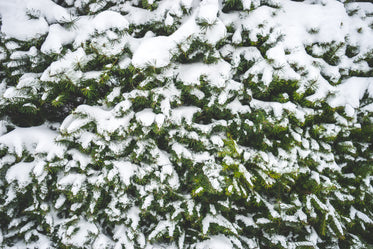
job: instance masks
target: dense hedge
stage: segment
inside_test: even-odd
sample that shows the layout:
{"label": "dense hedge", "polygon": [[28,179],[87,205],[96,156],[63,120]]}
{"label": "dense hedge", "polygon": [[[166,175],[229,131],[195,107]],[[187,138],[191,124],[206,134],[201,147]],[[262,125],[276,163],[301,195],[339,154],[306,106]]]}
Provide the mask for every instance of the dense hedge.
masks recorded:
{"label": "dense hedge", "polygon": [[[363,42],[372,32],[372,13],[353,4],[334,1],[302,1],[234,0],[174,1],[54,0],[60,11],[70,15],[48,22],[49,32],[27,39],[18,39],[3,33],[0,37],[0,231],[0,245],[6,248],[195,248],[238,248],[369,248],[373,246],[373,188],[372,184],[373,132],[373,50]],[[324,40],[323,27],[315,26],[304,31],[306,38],[290,36],[284,23],[278,23],[293,10],[289,6],[317,11],[335,11],[343,16],[345,22],[336,33],[344,35],[343,25],[353,29],[358,20],[366,26],[352,34],[348,33],[340,40]],[[106,24],[107,18],[83,39],[81,35],[103,13],[109,17],[119,13],[129,24]],[[52,26],[60,28],[64,35],[74,37],[54,48],[47,46],[48,40],[60,36],[52,31]],[[43,9],[27,9],[30,20],[45,18]],[[293,39],[302,39],[301,48],[287,43]],[[354,89],[361,94],[343,93]]]}

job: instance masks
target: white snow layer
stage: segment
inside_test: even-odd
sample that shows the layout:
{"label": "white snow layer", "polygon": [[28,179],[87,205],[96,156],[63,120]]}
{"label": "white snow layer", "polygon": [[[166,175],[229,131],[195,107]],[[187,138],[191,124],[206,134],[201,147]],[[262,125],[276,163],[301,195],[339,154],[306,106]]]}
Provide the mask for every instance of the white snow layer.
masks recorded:
{"label": "white snow layer", "polygon": [[[363,97],[366,92],[368,93],[369,97],[373,98],[373,78],[365,78],[351,77],[340,84],[336,87],[335,94],[329,102],[332,107],[342,106],[356,108],[360,108],[360,101]],[[368,111],[373,112],[373,107],[371,104]]]}
{"label": "white snow layer", "polygon": [[[335,86],[331,86],[326,80],[320,77],[321,72],[338,80],[339,72],[337,67],[325,65],[311,57],[304,51],[304,46],[316,43],[345,43],[348,36],[349,42],[359,47],[361,55],[373,49],[373,33],[366,22],[355,16],[349,17],[341,1],[323,0],[323,4],[309,4],[310,0],[303,3],[286,0],[281,1],[282,8],[273,16],[273,8],[265,7],[258,8],[240,16],[236,13],[226,14],[219,12],[219,0],[207,0],[197,1],[187,0],[173,1],[161,1],[158,8],[159,13],[170,8],[164,25],[172,25],[172,18],[183,15],[171,6],[182,4],[187,8],[195,5],[194,10],[174,33],[168,36],[156,36],[150,31],[142,38],[133,38],[124,34],[121,45],[128,44],[133,51],[133,57],[125,59],[118,64],[123,68],[131,63],[137,67],[165,67],[170,65],[173,55],[182,43],[186,43],[190,37],[202,39],[213,45],[226,36],[226,26],[233,23],[236,29],[232,39],[235,44],[242,43],[241,30],[257,30],[250,34],[250,40],[257,41],[257,34],[266,33],[273,27],[273,32],[284,35],[282,40],[266,52],[267,59],[272,61],[274,66],[283,68],[276,73],[271,65],[263,59],[258,48],[237,49],[238,53],[233,53],[233,60],[238,64],[240,55],[244,55],[245,59],[255,61],[255,65],[247,71],[245,76],[263,74],[262,81],[267,85],[271,82],[275,73],[286,79],[303,80],[286,64],[293,63],[309,69],[307,80],[316,79],[318,87],[313,99],[324,98],[329,91],[335,94],[327,101],[333,107],[344,106],[347,115],[353,116],[365,92],[373,98],[373,78],[352,77]],[[162,20],[145,10],[133,9],[126,16],[114,11],[108,10],[94,16],[83,16],[75,21],[74,28],[68,29],[57,23],[72,21],[75,17],[66,9],[59,6],[50,0],[0,0],[0,13],[2,20],[1,32],[8,37],[25,40],[47,35],[45,42],[41,45],[41,53],[59,53],[64,45],[73,43],[74,47],[78,47],[96,32],[114,36],[110,29],[128,30],[130,23],[143,24],[150,18]],[[134,117],[143,127],[149,127],[155,124],[159,127],[164,124],[166,117],[178,124],[192,124],[193,116],[201,109],[191,106],[183,106],[170,110],[169,99],[162,104],[163,114],[156,114],[150,109],[145,109],[135,114],[131,113],[123,118],[116,118],[117,112],[130,110],[131,102],[127,100],[120,103],[111,111],[95,106],[81,105],[74,111],[87,117],[75,118],[73,114],[66,118],[60,128],[62,132],[73,133],[90,122],[95,122],[99,134],[111,133],[121,128],[127,128]],[[4,135],[6,129],[0,128],[0,146],[7,148],[9,152],[21,156],[24,150],[47,154],[49,160],[56,156],[63,157],[65,152],[62,146],[57,145],[54,141],[58,133],[45,126],[27,128],[18,128]],[[194,63],[175,66],[177,79],[188,85],[199,85],[201,76],[206,78],[216,88],[233,87],[231,64],[222,60],[214,64]],[[89,59],[81,46],[73,52],[69,51],[58,61],[52,63],[42,75],[41,81],[53,81],[55,76],[62,73],[68,73],[71,80],[76,84],[84,77],[97,77],[101,72],[91,72],[85,75],[72,69],[76,63],[85,63]],[[251,108],[273,111],[275,118],[282,118],[285,109],[291,112],[301,121],[310,111],[302,109],[290,102],[282,103],[261,101],[253,99],[247,107],[237,99],[228,105],[233,114],[250,112]],[[19,186],[26,186],[31,182],[30,174],[35,164],[20,162],[9,168],[5,177],[8,182],[17,181]],[[125,185],[129,185],[132,177],[140,171],[138,166],[126,161],[115,161],[113,171]],[[79,231],[71,237],[69,243],[82,248],[84,239],[89,233],[98,234],[97,226],[82,219],[78,221]],[[73,194],[77,194],[88,178],[84,175],[78,173],[59,177],[58,186],[61,188],[70,187]],[[222,235],[215,235],[195,246],[200,249],[217,248],[233,248],[232,240]],[[197,162],[209,161],[209,154],[193,153],[181,144],[175,142],[171,148],[178,156],[192,159]],[[174,177],[172,188],[179,186],[174,170],[166,154],[158,151],[158,163],[161,168],[162,177]],[[236,228],[221,215],[214,216],[208,215],[203,221],[203,233],[207,234],[211,223],[224,227],[237,234]],[[292,170],[286,161],[279,161],[272,155],[263,154],[263,159],[270,168],[283,172],[285,166]],[[209,172],[214,189],[219,189],[219,171],[212,167],[203,169]],[[138,222],[140,210],[134,207],[126,213],[132,221],[132,228],[136,229]],[[83,148],[87,148],[96,135],[87,132],[82,134],[79,141]],[[350,215],[352,219],[358,218],[367,223],[372,223],[371,219],[351,206]],[[265,218],[257,219],[256,223],[250,218],[243,216],[239,219],[251,226],[272,222]],[[83,169],[90,161],[74,152],[70,151]],[[312,198],[326,212],[332,212],[331,208],[318,200],[316,196],[309,196],[309,204]],[[107,237],[99,234],[94,245],[99,248],[106,244]],[[11,98],[17,95],[17,87],[9,87],[3,97]],[[211,136],[211,142],[218,147],[224,147],[224,141],[218,136]],[[303,139],[295,132],[293,137],[307,149],[311,146],[307,140]],[[32,76],[24,75],[17,86],[19,88],[31,82]],[[37,53],[35,48],[25,53],[12,54],[12,59]],[[259,1],[242,0],[244,9],[249,9]],[[307,215],[299,208],[295,216],[307,223]],[[120,88],[116,88],[107,99],[111,101],[120,96]],[[219,96],[219,104],[224,104],[228,100],[229,90]],[[274,218],[278,218],[280,214],[269,203],[265,203]],[[361,11],[373,11],[372,4],[359,4]],[[193,95],[201,99],[205,96],[203,92],[193,88]],[[66,199],[62,195],[55,204],[56,209],[61,207]],[[150,194],[145,200],[142,209],[154,202]],[[201,30],[199,24],[206,23],[214,27]],[[318,174],[312,171],[312,176],[318,183],[322,180]],[[272,238],[282,244],[286,244],[283,236]],[[240,172],[250,179],[249,173],[240,165]],[[319,145],[312,139],[311,144],[312,149],[319,150]],[[365,111],[373,112],[373,104],[364,107]],[[160,223],[158,230],[164,229],[171,224]],[[343,61],[344,65],[353,67],[354,61]],[[211,127],[193,124],[208,132]],[[126,228],[119,229],[115,236],[120,237]],[[30,19],[26,14],[26,8],[36,19]],[[201,187],[195,190],[195,195],[205,190]],[[14,49],[14,44],[8,43],[8,49]],[[288,153],[282,152],[282,157],[289,158]],[[309,30],[316,30],[316,34],[310,34]],[[323,50],[314,50],[321,55]],[[132,7],[125,4],[127,11]],[[315,67],[314,62],[323,64]],[[364,32],[358,33],[360,27]],[[257,27],[264,23],[263,28]],[[286,49],[292,53],[286,54]],[[296,151],[289,156],[296,155]]]}
{"label": "white snow layer", "polygon": [[54,142],[56,137],[59,134],[55,131],[54,131],[43,125],[43,126],[24,128],[19,127],[8,133],[0,137],[0,146],[4,146],[8,148],[8,153],[14,153],[18,156],[22,156],[23,151],[33,151],[36,153],[47,153],[47,158],[51,159],[56,156],[62,157],[64,152],[64,147],[59,145]]}
{"label": "white snow layer", "polygon": [[[32,1],[24,0],[13,0],[15,1],[0,0],[0,13],[2,20],[1,32],[2,32],[11,37],[21,40],[26,40],[38,37],[48,32],[49,28],[48,23],[58,21],[69,20],[70,16],[66,9],[56,4],[49,0],[37,0],[39,1],[31,0]],[[39,17],[35,19],[30,19],[26,14],[26,9],[32,13]]]}
{"label": "white snow layer", "polygon": [[[41,49],[42,52],[60,52],[63,45],[73,42],[78,45],[87,40],[95,32],[103,32],[111,28],[115,28],[123,30],[128,28],[129,24],[125,17],[118,12],[110,11],[104,11],[93,17],[87,16],[76,18],[64,8],[56,4],[50,0],[13,0],[15,1],[0,0],[0,14],[2,18],[1,32],[10,37],[22,40],[26,40],[34,38],[39,38],[40,36],[49,33]],[[73,28],[67,29],[58,24],[49,25],[57,21],[61,23],[75,21]],[[30,13],[38,17],[35,19],[30,19],[26,13]]]}

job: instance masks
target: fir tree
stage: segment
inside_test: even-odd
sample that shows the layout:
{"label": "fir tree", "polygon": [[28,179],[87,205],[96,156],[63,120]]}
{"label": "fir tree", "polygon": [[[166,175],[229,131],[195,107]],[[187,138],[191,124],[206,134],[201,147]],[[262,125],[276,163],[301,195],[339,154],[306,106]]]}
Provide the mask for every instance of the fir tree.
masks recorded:
{"label": "fir tree", "polygon": [[[373,246],[373,201],[372,168],[373,100],[372,65],[373,51],[367,39],[372,37],[372,12],[352,3],[335,1],[215,0],[192,1],[188,0],[107,0],[103,1],[87,0],[35,0],[18,9],[25,19],[23,24],[36,23],[36,32],[9,32],[9,17],[2,12],[0,43],[0,217],[0,246],[8,248],[214,248],[227,248],[368,248]],[[314,23],[299,14],[309,12],[328,21],[326,28],[316,19]],[[286,26],[297,18],[298,22],[294,28]],[[330,35],[330,26],[338,35]],[[325,16],[330,10],[337,15]]]}

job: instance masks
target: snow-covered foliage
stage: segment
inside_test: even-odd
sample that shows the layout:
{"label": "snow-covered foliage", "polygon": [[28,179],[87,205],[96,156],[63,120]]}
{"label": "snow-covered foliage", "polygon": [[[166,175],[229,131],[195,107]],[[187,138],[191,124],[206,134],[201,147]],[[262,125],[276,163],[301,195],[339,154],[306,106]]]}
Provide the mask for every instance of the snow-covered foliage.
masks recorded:
{"label": "snow-covered foliage", "polygon": [[373,19],[373,4],[331,0],[101,0],[0,0],[0,219],[0,247],[9,248],[263,248],[368,248],[373,246]]}

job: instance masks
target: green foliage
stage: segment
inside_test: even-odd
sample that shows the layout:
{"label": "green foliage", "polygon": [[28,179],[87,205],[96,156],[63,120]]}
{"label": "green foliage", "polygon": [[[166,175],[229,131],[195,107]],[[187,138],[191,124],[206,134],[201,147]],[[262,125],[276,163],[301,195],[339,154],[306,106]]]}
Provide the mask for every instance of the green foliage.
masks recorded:
{"label": "green foliage", "polygon": [[184,63],[191,63],[198,62],[202,61],[207,64],[211,64],[216,62],[219,60],[218,59],[215,55],[215,51],[213,46],[204,41],[190,37],[182,44],[178,44],[177,47],[178,51],[175,55],[174,53],[173,59],[175,62]]}
{"label": "green foliage", "polygon": [[[352,117],[344,105],[332,107],[329,100],[335,96],[330,92],[321,97],[316,76],[322,77],[336,87],[351,76],[368,77],[372,75],[372,51],[361,53],[362,48],[349,42],[316,42],[296,49],[307,52],[312,65],[293,60],[294,51],[281,42],[283,37],[275,25],[265,22],[253,27],[239,27],[260,6],[275,17],[279,1],[251,1],[250,9],[245,10],[242,0],[223,0],[214,22],[199,18],[195,1],[191,6],[175,5],[170,10],[171,1],[80,1],[54,0],[56,4],[71,11],[71,19],[56,21],[64,30],[80,32],[78,19],[107,10],[119,12],[130,21],[128,30],[109,29],[103,32],[94,31],[82,44],[62,44],[61,53],[40,51],[47,35],[24,41],[0,35],[0,191],[0,247],[23,245],[33,249],[49,243],[51,248],[145,248],[150,247],[205,248],[210,238],[230,242],[233,248],[369,248],[373,243],[371,236],[372,226],[373,195],[371,186],[373,149],[373,116],[369,108],[373,100],[368,88],[361,97]],[[193,22],[194,33],[179,39],[171,53],[171,61],[168,66],[160,68],[151,63],[137,67],[131,60],[142,42],[152,36],[164,36],[173,39],[187,21]],[[324,69],[329,66],[340,67],[340,61],[349,60],[366,67],[339,68],[340,77],[333,79]],[[284,49],[284,65],[278,65],[268,52],[271,48]],[[228,33],[215,43],[210,43],[207,34],[225,30],[219,22],[223,22]],[[51,76],[48,71],[54,63],[61,63],[67,67]],[[180,70],[203,64],[212,71],[197,70],[186,73]],[[44,18],[41,12],[30,9],[26,13],[30,19]],[[83,58],[68,63],[78,50],[84,51]],[[145,13],[143,23],[136,22],[136,10]],[[233,34],[240,29],[241,42],[232,43]],[[316,39],[321,28],[305,30]],[[31,131],[29,137],[11,136],[20,132]],[[43,129],[42,135],[33,137],[33,129]],[[172,16],[173,23],[165,25],[165,18]],[[358,12],[351,9],[348,14],[357,18]]]}
{"label": "green foliage", "polygon": [[257,83],[253,81],[249,78],[244,80],[244,82],[251,90],[254,98],[265,101],[287,102],[283,97],[285,93],[288,97],[289,95],[289,100],[293,102],[296,101],[297,94],[296,90],[299,88],[298,81],[292,80],[285,80],[278,77],[274,75],[273,79],[270,84],[266,86],[262,83]]}
{"label": "green foliage", "polygon": [[242,10],[243,8],[241,0],[225,0],[224,3],[223,8],[223,12],[227,12],[237,10]]}
{"label": "green foliage", "polygon": [[[340,58],[339,51],[343,48],[345,47],[345,43],[340,43],[333,42],[329,43],[315,43],[306,47],[306,49],[307,53],[317,58],[321,58],[327,63],[330,65],[335,66],[339,64],[340,62]],[[316,54],[313,53],[313,47],[319,47],[323,50],[323,54],[322,55]],[[350,54],[354,52],[351,49],[351,47],[348,47],[348,50],[346,47],[346,54],[352,55]]]}
{"label": "green foliage", "polygon": [[236,72],[233,77],[233,79],[238,81],[240,80],[239,76],[241,76],[243,74],[250,68],[255,64],[255,61],[249,61],[245,59],[243,55],[240,55],[240,62],[237,67]]}
{"label": "green foliage", "polygon": [[359,53],[359,48],[355,46],[348,45],[347,44],[345,53],[347,57],[351,58],[355,56]]}

